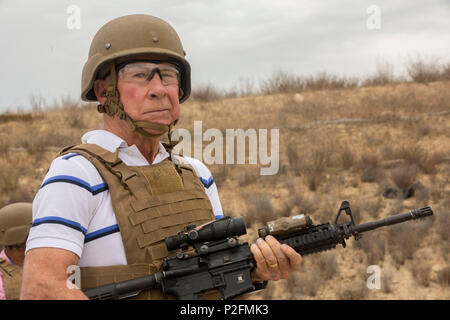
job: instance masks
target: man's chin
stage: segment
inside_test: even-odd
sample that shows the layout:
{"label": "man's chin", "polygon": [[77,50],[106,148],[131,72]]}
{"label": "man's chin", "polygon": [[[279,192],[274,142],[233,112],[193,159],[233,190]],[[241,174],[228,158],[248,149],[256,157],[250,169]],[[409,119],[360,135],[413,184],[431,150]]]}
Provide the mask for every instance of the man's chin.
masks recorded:
{"label": "man's chin", "polygon": [[[165,132],[163,131],[152,129],[143,128],[144,131],[153,135],[158,135],[159,137],[163,135],[164,135]],[[156,138],[158,138],[157,136]]]}

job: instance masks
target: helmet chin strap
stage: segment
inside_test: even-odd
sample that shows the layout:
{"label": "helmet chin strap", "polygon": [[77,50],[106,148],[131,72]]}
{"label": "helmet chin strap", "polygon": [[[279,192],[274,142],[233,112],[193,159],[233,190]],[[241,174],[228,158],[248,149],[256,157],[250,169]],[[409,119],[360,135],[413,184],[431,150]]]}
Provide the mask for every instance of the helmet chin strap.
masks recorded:
{"label": "helmet chin strap", "polygon": [[[110,63],[110,78],[105,96],[106,100],[104,104],[99,104],[97,107],[98,112],[107,114],[111,116],[116,116],[120,119],[126,122],[130,130],[149,138],[160,137],[166,133],[168,134],[169,144],[173,145],[170,137],[174,126],[178,122],[178,118],[172,123],[168,125],[144,121],[134,121],[124,110],[123,105],[120,100],[120,95],[116,87],[117,76],[114,63]],[[152,129],[162,132],[156,134],[147,132],[145,129]]]}

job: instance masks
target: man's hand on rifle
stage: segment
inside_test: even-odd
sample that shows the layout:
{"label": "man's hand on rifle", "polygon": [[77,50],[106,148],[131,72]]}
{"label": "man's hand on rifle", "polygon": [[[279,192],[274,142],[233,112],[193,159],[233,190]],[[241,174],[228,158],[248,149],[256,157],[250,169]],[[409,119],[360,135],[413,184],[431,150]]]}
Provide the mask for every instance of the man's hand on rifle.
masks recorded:
{"label": "man's hand on rifle", "polygon": [[268,235],[265,239],[259,238],[254,245],[253,243],[250,248],[256,262],[256,268],[251,275],[253,281],[259,281],[272,280],[277,281],[281,279],[287,279],[293,271],[294,271],[298,268],[302,261],[302,257],[291,247],[285,244],[281,245],[275,237]]}

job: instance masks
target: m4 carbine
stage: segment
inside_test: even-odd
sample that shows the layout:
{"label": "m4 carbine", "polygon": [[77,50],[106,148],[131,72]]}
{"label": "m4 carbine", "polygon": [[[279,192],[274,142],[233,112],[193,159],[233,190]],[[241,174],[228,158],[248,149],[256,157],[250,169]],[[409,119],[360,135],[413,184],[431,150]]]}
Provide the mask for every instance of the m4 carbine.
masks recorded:
{"label": "m4 carbine", "polygon": [[[198,299],[203,297],[206,291],[218,290],[224,299],[231,299],[245,293],[265,287],[252,282],[250,274],[255,267],[255,261],[249,247],[248,243],[239,243],[237,237],[246,233],[245,223],[242,217],[233,218],[225,217],[198,228],[194,225],[190,225],[176,235],[166,238],[165,242],[168,250],[183,250],[163,260],[162,269],[152,275],[84,290],[85,295],[90,299],[123,299],[138,295],[141,291],[158,287],[167,295],[172,295],[179,299]],[[287,244],[303,256],[335,248],[339,243],[345,248],[346,244],[345,240],[352,236],[357,240],[361,238],[363,232],[386,226],[434,215],[430,206],[400,214],[395,215],[376,221],[360,224],[356,224],[348,201],[343,201],[339,209],[333,224],[327,223],[314,225],[310,217],[302,215],[278,219],[257,230],[260,237],[272,235],[282,244]],[[350,221],[338,224],[338,219],[343,211],[350,217]],[[189,255],[184,252],[190,245],[195,249],[196,255]]]}

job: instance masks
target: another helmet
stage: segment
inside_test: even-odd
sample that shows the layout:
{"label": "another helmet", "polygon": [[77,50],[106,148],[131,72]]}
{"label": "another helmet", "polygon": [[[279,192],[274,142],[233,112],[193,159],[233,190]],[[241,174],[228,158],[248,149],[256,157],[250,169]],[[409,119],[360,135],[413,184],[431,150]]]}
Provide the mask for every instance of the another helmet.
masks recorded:
{"label": "another helmet", "polygon": [[0,209],[0,245],[5,246],[19,245],[26,242],[32,223],[32,204],[30,203],[19,202],[8,205]]}
{"label": "another helmet", "polygon": [[180,69],[180,88],[182,91],[180,98],[180,102],[186,101],[190,94],[190,66],[185,58],[185,52],[179,37],[175,30],[166,22],[154,16],[139,14],[134,14],[117,18],[107,23],[97,32],[92,41],[89,53],[88,59],[83,69],[82,76],[82,91],[81,96],[84,101],[97,101],[93,88],[94,81],[98,77],[99,71],[109,68],[109,63],[121,58],[144,54],[154,54],[165,57],[174,62]]}

